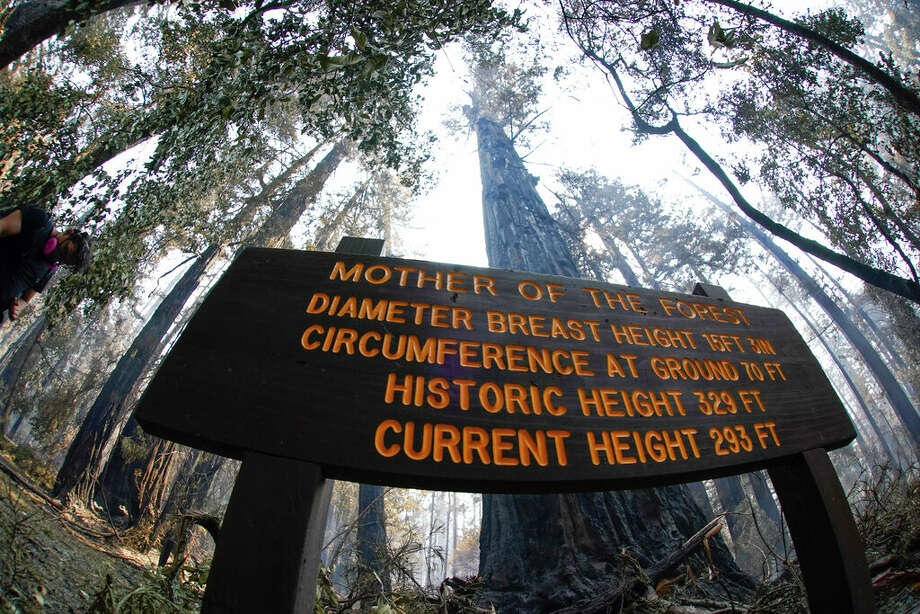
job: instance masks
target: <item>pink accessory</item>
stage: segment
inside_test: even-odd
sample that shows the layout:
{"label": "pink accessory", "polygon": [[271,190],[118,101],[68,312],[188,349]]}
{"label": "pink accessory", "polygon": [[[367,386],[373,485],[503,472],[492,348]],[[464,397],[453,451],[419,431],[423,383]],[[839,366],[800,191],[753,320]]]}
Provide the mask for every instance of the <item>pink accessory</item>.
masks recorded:
{"label": "pink accessory", "polygon": [[[43,255],[48,256],[54,251],[58,244],[58,239],[52,236],[48,238],[43,248]],[[52,270],[56,270],[60,264],[56,263],[52,266]]]}

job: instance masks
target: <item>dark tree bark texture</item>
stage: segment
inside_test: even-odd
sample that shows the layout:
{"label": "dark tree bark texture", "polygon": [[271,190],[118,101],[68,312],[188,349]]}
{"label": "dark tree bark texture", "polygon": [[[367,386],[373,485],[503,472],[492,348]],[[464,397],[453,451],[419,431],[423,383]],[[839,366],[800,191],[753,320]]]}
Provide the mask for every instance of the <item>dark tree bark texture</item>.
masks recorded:
{"label": "dark tree bark texture", "polygon": [[119,508],[123,508],[128,517],[128,524],[134,527],[143,516],[153,520],[158,516],[167,495],[174,471],[177,444],[144,433],[132,416],[122,431],[118,443],[114,448],[101,478],[100,500],[113,518],[122,513]]}
{"label": "dark tree bark texture", "polygon": [[153,354],[160,346],[161,339],[184,305],[187,297],[197,286],[212,256],[218,252],[218,246],[212,244],[183,275],[156,310],[128,350],[122,357],[94,402],[70,446],[53,488],[53,496],[61,498],[72,494],[80,500],[88,503],[105,462],[104,452],[119,425],[124,421],[130,408],[126,402],[138,379],[148,364]]}
{"label": "dark tree bark texture", "polygon": [[382,583],[382,587],[371,574],[367,579],[373,592],[379,593],[381,589],[386,593],[390,592],[389,572],[386,567],[386,555],[387,537],[385,525],[384,498],[383,500],[384,488],[376,485],[360,484],[359,491],[356,549],[359,569],[359,574],[363,576],[371,571],[375,572]]}
{"label": "dark tree bark texture", "polygon": [[[573,605],[615,585],[624,548],[645,566],[662,559],[708,522],[684,485],[663,488],[621,492],[544,495],[484,495],[480,553],[480,573],[486,581],[480,601],[494,604],[498,612],[542,612]],[[483,208],[489,266],[576,277],[578,273],[556,225],[536,191],[536,179],[527,172],[500,125],[482,117],[476,123],[483,190]],[[717,539],[713,545],[713,559],[723,579],[741,586],[750,586],[750,581],[738,570],[722,540]]]}
{"label": "dark tree bark texture", "polygon": [[2,416],[2,423],[0,423],[0,434],[8,434],[10,430],[9,420],[12,410],[11,401],[22,373],[23,368],[36,343],[46,327],[46,319],[40,316],[30,324],[29,328],[20,336],[10,353],[9,360],[0,374],[0,416]]}
{"label": "dark tree bark texture", "polygon": [[88,2],[82,4],[71,0],[35,0],[20,3],[14,7],[7,17],[0,30],[0,68],[5,67],[48,38],[64,30],[70,22],[81,22],[94,15],[118,8],[140,4],[141,0],[112,0],[101,2]]}

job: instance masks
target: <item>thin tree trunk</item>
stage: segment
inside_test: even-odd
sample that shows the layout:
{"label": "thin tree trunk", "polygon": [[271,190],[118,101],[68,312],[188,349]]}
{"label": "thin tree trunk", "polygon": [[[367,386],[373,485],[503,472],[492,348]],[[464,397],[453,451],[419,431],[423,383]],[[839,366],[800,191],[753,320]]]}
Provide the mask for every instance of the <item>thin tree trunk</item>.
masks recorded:
{"label": "thin tree trunk", "polygon": [[725,514],[729,530],[735,543],[736,551],[739,546],[740,532],[740,526],[743,522],[743,514],[748,511],[744,504],[746,498],[739,475],[734,475],[723,478],[718,478],[713,481],[717,492],[722,509]]}
{"label": "thin tree trunk", "polygon": [[184,299],[196,288],[211,259],[218,251],[218,246],[212,245],[189,268],[157,308],[151,318],[118,363],[90,409],[69,448],[63,464],[58,473],[52,493],[54,497],[63,498],[73,495],[76,499],[88,504],[105,461],[104,454],[118,426],[124,422],[130,409],[126,401],[141,374],[145,370],[154,351],[159,348],[164,331],[169,328],[185,303]]}
{"label": "thin tree trunk", "polygon": [[450,545],[450,539],[452,527],[452,520],[451,516],[452,508],[452,493],[448,492],[444,494],[446,498],[445,519],[446,523],[445,528],[444,568],[444,578],[450,577],[449,568],[450,555],[452,551]]}
{"label": "thin tree trunk", "polygon": [[364,592],[375,595],[372,601],[376,603],[376,594],[391,592],[389,570],[386,561],[387,536],[385,524],[384,495],[383,487],[375,485],[361,484],[359,488],[358,517],[356,540],[356,551],[359,574],[359,586],[365,586]]}
{"label": "thin tree trunk", "polygon": [[365,192],[370,180],[366,180],[340,208],[333,219],[328,223],[322,226],[317,232],[315,243],[317,250],[328,250],[331,246],[331,239],[334,232],[340,228],[346,216],[356,209],[361,197]]}
{"label": "thin tree trunk", "polygon": [[906,368],[907,366],[900,354],[894,346],[888,336],[882,333],[875,322],[858,302],[854,300],[850,293],[846,290],[834,276],[827,273],[822,265],[813,256],[808,255],[809,259],[824,273],[824,277],[829,280],[838,293],[846,299],[850,306],[850,314],[856,314],[861,322],[872,331],[874,337],[878,344],[885,349],[886,358],[898,368]]}
{"label": "thin tree trunk", "polygon": [[[451,542],[452,540],[452,547],[451,551],[456,559],[458,535],[458,524],[459,518],[456,500],[456,493],[450,493],[450,497],[452,502],[450,512],[453,515]],[[454,565],[450,564],[450,559],[448,559],[449,566],[448,569],[448,577],[453,577],[456,573]]]}
{"label": "thin tree trunk", "polygon": [[0,374],[0,408],[2,408],[2,423],[0,423],[0,434],[6,434],[10,431],[8,424],[12,409],[11,402],[12,398],[22,374],[23,368],[36,343],[45,329],[47,324],[44,316],[39,316],[32,322],[24,333],[17,340],[8,361]]}
{"label": "thin tree trunk", "polygon": [[760,508],[775,525],[777,527],[782,527],[782,518],[781,513],[773,496],[768,485],[768,477],[766,471],[760,471],[747,474],[753,492]]}
{"label": "thin tree trunk", "polygon": [[426,572],[425,587],[431,587],[433,559],[435,558],[434,552],[435,546],[435,533],[434,529],[435,515],[435,492],[432,490],[429,505],[428,540],[425,559],[426,563]]}
{"label": "thin tree trunk", "polygon": [[635,273],[622,253],[618,248],[614,239],[609,236],[609,234],[604,231],[594,215],[586,213],[585,214],[596,233],[598,234],[607,249],[612,261],[623,277],[628,286],[638,287],[641,285],[639,280]]}
{"label": "thin tree trunk", "polygon": [[692,182],[686,180],[718,207],[735,218],[744,229],[751,233],[757,242],[777,259],[784,268],[797,279],[807,292],[831,318],[861,355],[882,389],[895,412],[901,420],[908,432],[915,455],[920,459],[920,416],[903,389],[866,338],[846,316],[833,299],[791,258],[787,252],[779,247],[762,231],[748,221],[740,217],[732,208]]}
{"label": "thin tree trunk", "polygon": [[808,315],[804,312],[768,274],[761,270],[761,272],[776,290],[798,314],[812,331],[816,339],[821,343],[832,359],[850,389],[860,408],[861,414],[869,424],[882,446],[883,450],[891,461],[900,464],[898,457],[891,445],[889,438],[885,436],[874,418],[861,393],[840,359]]}

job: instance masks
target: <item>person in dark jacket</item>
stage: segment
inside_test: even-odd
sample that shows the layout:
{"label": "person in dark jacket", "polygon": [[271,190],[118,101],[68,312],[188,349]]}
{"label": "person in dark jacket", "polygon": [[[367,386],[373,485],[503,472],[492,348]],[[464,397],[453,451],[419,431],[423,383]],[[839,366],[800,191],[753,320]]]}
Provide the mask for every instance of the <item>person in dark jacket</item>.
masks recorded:
{"label": "person in dark jacket", "polygon": [[37,292],[43,291],[60,264],[81,268],[88,266],[91,254],[89,239],[85,233],[76,229],[61,231],[56,230],[47,212],[35,206],[21,205],[0,211],[0,323],[7,310],[11,320],[16,320],[25,306]]}

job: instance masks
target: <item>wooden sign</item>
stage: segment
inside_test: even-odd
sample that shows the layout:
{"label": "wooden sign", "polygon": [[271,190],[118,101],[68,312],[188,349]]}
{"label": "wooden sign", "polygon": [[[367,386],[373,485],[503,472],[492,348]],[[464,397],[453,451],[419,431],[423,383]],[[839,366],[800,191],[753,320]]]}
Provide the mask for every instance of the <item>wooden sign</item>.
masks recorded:
{"label": "wooden sign", "polygon": [[326,476],[401,486],[484,492],[553,492],[608,489],[679,482],[766,467],[770,461],[812,449],[840,447],[855,438],[855,431],[824,373],[788,319],[781,311],[706,297],[645,290],[578,279],[369,256],[247,248],[209,294],[146,391],[136,416],[147,432],[239,459],[245,450],[321,464]]}

